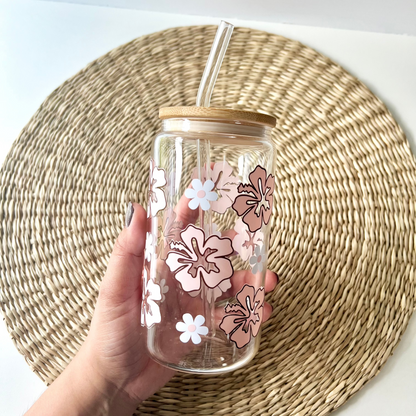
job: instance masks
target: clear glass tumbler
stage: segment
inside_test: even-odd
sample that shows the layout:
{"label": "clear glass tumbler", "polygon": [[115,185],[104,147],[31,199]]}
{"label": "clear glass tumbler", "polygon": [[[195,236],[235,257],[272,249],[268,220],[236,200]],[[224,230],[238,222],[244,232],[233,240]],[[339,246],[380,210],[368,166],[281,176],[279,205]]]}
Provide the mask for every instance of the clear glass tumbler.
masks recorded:
{"label": "clear glass tumbler", "polygon": [[160,117],[163,121],[163,130],[154,140],[150,171],[148,202],[148,232],[146,236],[145,263],[143,274],[143,291],[142,324],[147,327],[147,348],[153,359],[164,365],[180,371],[199,373],[219,373],[234,370],[248,363],[258,350],[265,292],[264,286],[269,244],[269,231],[273,202],[274,180],[274,152],[270,135],[276,119],[267,115],[237,110],[195,107],[170,107],[160,109]]}

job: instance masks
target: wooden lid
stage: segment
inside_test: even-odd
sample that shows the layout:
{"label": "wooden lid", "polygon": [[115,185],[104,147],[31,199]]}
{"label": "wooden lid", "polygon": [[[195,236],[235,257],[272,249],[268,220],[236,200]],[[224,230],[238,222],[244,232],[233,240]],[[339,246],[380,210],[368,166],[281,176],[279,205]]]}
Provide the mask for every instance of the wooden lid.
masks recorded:
{"label": "wooden lid", "polygon": [[187,106],[180,107],[168,107],[160,108],[159,112],[159,116],[161,119],[176,118],[196,118],[201,119],[205,118],[210,119],[228,120],[246,122],[265,125],[272,127],[276,126],[276,119],[269,115],[260,113],[241,110],[222,108]]}

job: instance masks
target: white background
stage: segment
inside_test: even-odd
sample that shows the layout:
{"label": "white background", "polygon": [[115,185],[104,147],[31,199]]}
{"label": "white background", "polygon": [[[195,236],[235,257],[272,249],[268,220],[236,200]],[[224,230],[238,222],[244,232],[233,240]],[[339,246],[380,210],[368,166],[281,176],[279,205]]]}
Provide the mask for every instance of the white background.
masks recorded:
{"label": "white background", "polygon": [[48,0],[72,3],[118,7],[151,11],[227,18],[228,19],[241,19],[267,21],[291,24],[316,26],[390,33],[416,35],[416,2],[412,0],[350,0],[346,1],[336,0],[213,0],[207,1],[187,0],[66,0]]}
{"label": "white background", "polygon": [[[143,11],[30,0],[0,0],[0,164],[4,159],[13,141],[48,94],[89,62],[112,49],[139,36],[174,26],[206,24],[218,24],[219,18],[148,12]],[[405,131],[414,151],[416,132],[416,37],[292,25],[255,21],[247,21],[233,19],[232,23],[239,26],[246,26],[279,34],[299,40],[325,54],[343,66],[363,81],[385,102]],[[337,416],[369,416],[416,415],[416,319],[412,319],[403,339],[379,375],[337,412]],[[22,415],[44,389],[42,382],[33,374],[10,340],[4,324],[0,323],[0,415]],[[337,22],[326,15],[325,26],[337,26]],[[375,30],[370,21],[367,29]],[[144,3],[139,0],[129,0],[133,2]],[[241,0],[243,5],[248,2]]]}

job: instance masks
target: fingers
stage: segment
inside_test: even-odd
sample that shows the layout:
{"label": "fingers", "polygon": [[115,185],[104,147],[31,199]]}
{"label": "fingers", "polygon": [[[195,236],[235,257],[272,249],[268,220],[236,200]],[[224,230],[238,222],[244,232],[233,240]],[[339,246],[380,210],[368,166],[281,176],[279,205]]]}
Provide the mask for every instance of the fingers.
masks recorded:
{"label": "fingers", "polygon": [[271,305],[267,302],[265,302],[264,305],[263,309],[263,313],[262,322],[266,322],[270,317],[273,311],[273,309]]}
{"label": "fingers", "polygon": [[266,271],[265,282],[265,289],[266,293],[273,291],[278,283],[279,283],[278,275],[270,270],[268,270]]}
{"label": "fingers", "polygon": [[189,208],[188,204],[190,200],[183,194],[175,208],[175,211],[177,215],[176,221],[182,221],[183,225],[184,230],[189,224],[193,224],[197,221],[199,214],[199,209],[193,210]]}
{"label": "fingers", "polygon": [[138,291],[141,291],[141,279],[143,266],[146,231],[146,211],[138,204],[132,204],[133,212],[129,226],[125,227],[115,242],[112,254],[110,258],[107,270],[102,282],[100,290],[100,297],[103,297],[115,305],[125,302],[132,296],[136,296]]}
{"label": "fingers", "polygon": [[[253,285],[253,280],[255,277],[250,270],[240,270],[235,272],[231,279],[232,287],[221,295],[220,299],[226,299],[230,297],[234,297],[242,287],[247,284],[249,285]],[[278,276],[273,272],[267,269],[266,273],[264,286],[266,293],[271,292],[276,286],[278,282]]]}

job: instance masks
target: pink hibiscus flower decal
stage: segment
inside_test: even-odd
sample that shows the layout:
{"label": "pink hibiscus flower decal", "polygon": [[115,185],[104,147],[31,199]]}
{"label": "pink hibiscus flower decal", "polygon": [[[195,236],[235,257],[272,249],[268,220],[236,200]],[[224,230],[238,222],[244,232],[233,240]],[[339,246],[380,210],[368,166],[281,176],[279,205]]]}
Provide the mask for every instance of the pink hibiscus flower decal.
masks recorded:
{"label": "pink hibiscus flower decal", "polygon": [[[222,282],[217,286],[213,289],[209,289],[205,291],[203,295],[206,300],[210,303],[214,301],[221,296],[226,292],[232,287],[231,281],[232,280],[228,279]],[[189,296],[196,297],[200,295],[203,289],[201,288],[200,290],[188,292]]]}
{"label": "pink hibiscus flower decal", "polygon": [[219,195],[218,200],[213,202],[211,206],[213,211],[222,214],[232,205],[234,201],[238,194],[237,188],[240,181],[237,177],[233,176],[233,170],[231,166],[225,161],[215,163],[211,172],[211,179],[215,185],[215,189]]}
{"label": "pink hibiscus flower decal", "polygon": [[260,230],[253,233],[249,231],[247,226],[240,217],[236,222],[234,229],[236,231],[236,235],[233,240],[233,247],[236,252],[239,253],[242,260],[246,261],[253,256],[256,247],[263,247],[264,233]]}
{"label": "pink hibiscus flower decal", "polygon": [[169,249],[169,245],[171,241],[175,241],[179,240],[183,225],[182,221],[176,221],[177,215],[173,209],[169,208],[164,214],[164,218],[163,227],[162,225],[158,227],[159,233],[156,252],[159,257],[163,260],[165,260]]}
{"label": "pink hibiscus flower decal", "polygon": [[143,289],[142,294],[141,317],[141,325],[149,328],[155,324],[161,322],[161,315],[159,306],[156,302],[162,299],[161,289],[159,285],[150,279],[148,281],[148,275],[147,270],[148,269],[144,268],[143,273]]}
{"label": "pink hibiscus flower decal", "polygon": [[266,170],[260,166],[257,166],[255,170],[249,174],[249,178],[250,184],[241,184],[237,187],[240,194],[235,200],[232,207],[247,225],[249,229],[252,233],[260,229],[263,223],[268,225],[272,211],[274,185],[275,187],[274,178],[270,173],[268,176]]}
{"label": "pink hibiscus flower decal", "polygon": [[260,287],[256,292],[254,286],[246,285],[236,294],[237,304],[228,304],[225,308],[225,315],[220,324],[220,328],[229,336],[230,340],[236,344],[238,348],[242,348],[250,342],[252,336],[254,337],[258,334],[262,321],[265,292],[263,287]]}
{"label": "pink hibiscus flower decal", "polygon": [[[238,194],[238,190],[237,189],[240,182],[239,178],[233,175],[233,169],[226,160],[212,164],[212,169],[209,169],[208,176],[209,178],[214,184],[213,190],[218,194],[218,198],[211,203],[211,209],[218,213],[223,214],[233,203]],[[193,179],[198,177],[198,171],[196,167],[191,174]],[[202,168],[202,176],[205,181],[207,177],[206,167]]]}
{"label": "pink hibiscus flower decal", "polygon": [[148,217],[152,216],[154,217],[158,212],[166,207],[166,201],[165,194],[163,188],[165,187],[166,183],[165,171],[157,167],[152,159],[150,162],[150,174],[149,179],[150,183],[148,195]]}
{"label": "pink hibiscus flower decal", "polygon": [[190,224],[185,230],[180,233],[181,242],[170,242],[170,250],[165,261],[169,268],[175,274],[175,278],[180,282],[184,291],[189,292],[201,289],[202,281],[207,286],[212,289],[217,286],[226,279],[230,279],[233,273],[233,268],[231,262],[227,257],[231,255],[233,251],[231,240],[227,237],[220,237],[213,235],[205,240],[205,234],[203,230]]}

